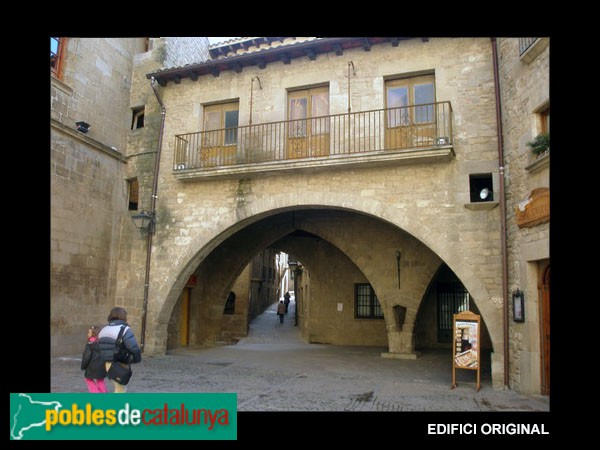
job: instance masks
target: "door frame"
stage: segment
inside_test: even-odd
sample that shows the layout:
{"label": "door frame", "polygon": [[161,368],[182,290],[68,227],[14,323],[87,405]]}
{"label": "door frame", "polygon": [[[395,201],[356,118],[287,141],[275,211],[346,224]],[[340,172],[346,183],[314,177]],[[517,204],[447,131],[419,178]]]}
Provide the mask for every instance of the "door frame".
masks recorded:
{"label": "door frame", "polygon": [[[436,86],[434,74],[424,74],[407,77],[390,79],[385,81],[385,145],[386,149],[408,148],[416,146],[423,146],[424,142],[433,144],[437,127],[436,122],[437,115],[436,110]],[[416,103],[415,90],[418,86],[432,85],[433,91],[433,98],[431,103]],[[389,104],[389,92],[394,89],[406,89],[407,105],[395,107]],[[432,114],[431,120],[417,121],[417,110],[420,106],[422,110],[431,110]],[[392,124],[392,117],[399,123]]]}
{"label": "door frame", "polygon": [[540,391],[541,395],[550,395],[550,260],[540,265],[539,279],[538,286],[540,342]]}
{"label": "door frame", "polygon": [[[329,85],[322,85],[303,89],[288,91],[287,100],[287,122],[286,126],[287,154],[287,159],[293,159],[317,156],[328,156],[330,151],[330,119],[329,114],[330,110]],[[328,105],[328,113],[324,116],[314,115],[314,96],[326,94]],[[300,101],[305,100],[305,117],[292,119],[292,101]]]}

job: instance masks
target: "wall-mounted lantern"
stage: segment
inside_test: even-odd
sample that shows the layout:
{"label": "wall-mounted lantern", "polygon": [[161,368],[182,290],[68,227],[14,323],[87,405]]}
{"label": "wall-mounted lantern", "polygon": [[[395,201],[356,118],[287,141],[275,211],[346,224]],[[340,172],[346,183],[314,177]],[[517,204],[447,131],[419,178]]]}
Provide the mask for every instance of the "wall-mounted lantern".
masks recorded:
{"label": "wall-mounted lantern", "polygon": [[525,318],[524,303],[524,292],[518,289],[512,293],[513,307],[513,320],[516,322],[524,322]]}
{"label": "wall-mounted lantern", "polygon": [[77,121],[76,124],[76,129],[79,131],[83,133],[87,133],[88,132],[91,125],[87,123],[84,121]]}
{"label": "wall-mounted lantern", "polygon": [[143,210],[138,214],[131,216],[134,223],[138,229],[152,233],[154,232],[155,215],[150,211]]}

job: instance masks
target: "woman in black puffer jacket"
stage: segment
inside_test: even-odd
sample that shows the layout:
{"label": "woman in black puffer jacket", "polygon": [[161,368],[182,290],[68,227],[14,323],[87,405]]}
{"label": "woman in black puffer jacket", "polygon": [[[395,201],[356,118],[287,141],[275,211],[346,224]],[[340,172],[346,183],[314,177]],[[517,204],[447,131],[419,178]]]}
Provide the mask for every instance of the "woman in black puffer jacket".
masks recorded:
{"label": "woman in black puffer jacket", "polygon": [[106,371],[104,361],[101,356],[98,341],[98,327],[92,325],[88,330],[88,340],[82,357],[81,370],[85,370],[84,375],[89,392],[94,393],[108,393],[104,380],[106,376]]}
{"label": "woman in black puffer jacket", "polygon": [[[129,354],[129,359],[128,363],[124,363],[114,362],[116,364],[127,366],[132,363],[139,363],[141,360],[141,351],[132,330],[127,323],[127,313],[125,309],[121,307],[114,307],[108,316],[108,324],[100,332],[98,336],[99,338],[98,342],[101,356],[105,364],[107,373],[113,363],[116,342],[121,328],[124,327],[123,338],[123,343]],[[127,387],[113,380],[114,387],[114,393],[123,393],[127,392]]]}

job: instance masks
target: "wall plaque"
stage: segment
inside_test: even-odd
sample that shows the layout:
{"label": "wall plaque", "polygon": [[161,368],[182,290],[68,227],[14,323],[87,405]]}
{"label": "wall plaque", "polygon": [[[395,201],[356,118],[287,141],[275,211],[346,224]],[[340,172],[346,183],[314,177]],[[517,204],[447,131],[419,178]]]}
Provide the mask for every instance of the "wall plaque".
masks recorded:
{"label": "wall plaque", "polygon": [[527,198],[519,203],[516,209],[516,221],[519,228],[527,227],[531,227],[550,221],[550,192],[549,188],[538,188],[533,190],[528,194]]}

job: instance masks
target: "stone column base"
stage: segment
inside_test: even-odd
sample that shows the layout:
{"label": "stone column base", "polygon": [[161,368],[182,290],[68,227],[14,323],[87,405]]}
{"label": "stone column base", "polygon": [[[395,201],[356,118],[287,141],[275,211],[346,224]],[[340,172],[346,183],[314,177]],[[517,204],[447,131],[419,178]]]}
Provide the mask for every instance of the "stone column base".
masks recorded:
{"label": "stone column base", "polygon": [[402,359],[415,360],[420,356],[420,352],[404,353],[383,352],[381,355],[382,358],[393,359]]}

